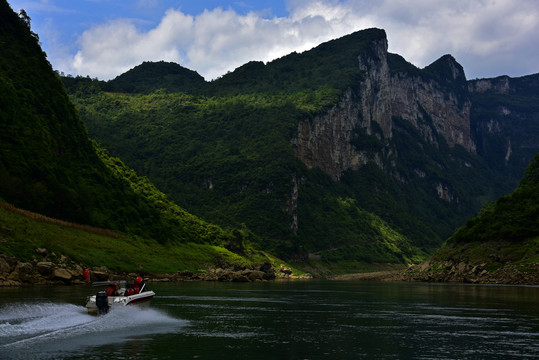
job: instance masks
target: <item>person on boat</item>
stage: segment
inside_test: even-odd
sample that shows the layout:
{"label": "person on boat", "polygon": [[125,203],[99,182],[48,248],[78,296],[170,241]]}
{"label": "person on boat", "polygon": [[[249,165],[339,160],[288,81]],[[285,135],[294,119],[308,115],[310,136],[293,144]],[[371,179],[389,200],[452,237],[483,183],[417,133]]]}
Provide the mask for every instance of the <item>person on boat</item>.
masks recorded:
{"label": "person on boat", "polygon": [[110,296],[118,296],[118,284],[109,284],[106,290],[107,295]]}
{"label": "person on boat", "polygon": [[126,290],[125,294],[128,296],[140,293],[143,289],[145,284],[144,279],[140,276],[138,276],[134,281],[134,285]]}
{"label": "person on boat", "polygon": [[142,290],[145,284],[144,279],[140,276],[138,276],[134,281],[134,286],[139,288],[139,293]]}

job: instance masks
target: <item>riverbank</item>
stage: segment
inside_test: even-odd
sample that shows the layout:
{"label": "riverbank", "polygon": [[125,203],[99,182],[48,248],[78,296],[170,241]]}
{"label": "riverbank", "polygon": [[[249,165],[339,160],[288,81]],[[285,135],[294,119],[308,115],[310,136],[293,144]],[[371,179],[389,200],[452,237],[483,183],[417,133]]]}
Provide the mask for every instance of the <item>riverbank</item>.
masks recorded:
{"label": "riverbank", "polygon": [[[248,282],[263,281],[270,281],[276,279],[300,279],[313,278],[308,274],[295,276],[291,269],[281,266],[276,270],[271,263],[267,262],[259,266],[255,267],[232,265],[208,268],[196,273],[187,270],[170,273],[153,274],[145,272],[135,273],[115,272],[103,266],[95,267],[90,270],[90,281],[103,281],[125,279],[133,279],[140,275],[144,276],[148,281],[163,282],[192,281]],[[85,284],[83,273],[84,269],[82,265],[71,260],[65,256],[52,253],[48,253],[47,249],[37,248],[36,254],[42,261],[35,260],[27,262],[22,262],[13,257],[0,255],[0,286],[45,285],[68,285]]]}
{"label": "riverbank", "polygon": [[455,264],[450,262],[438,263],[431,263],[427,261],[423,264],[412,266],[403,271],[388,271],[342,275],[331,277],[332,280],[351,281],[376,281],[399,282],[467,283],[478,284],[500,284],[523,285],[539,285],[539,264],[535,263],[523,265],[508,264],[502,265],[489,265],[485,264],[475,265],[469,264],[462,262]]}
{"label": "riverbank", "polygon": [[[421,264],[412,266],[402,270],[392,270],[339,275],[324,277],[330,280],[345,281],[423,282],[438,282],[490,284],[539,285],[539,263],[532,263],[523,265],[507,264],[482,264],[476,265],[463,262],[456,263],[448,261],[439,262],[429,260]],[[104,266],[91,268],[91,281],[102,281],[120,279],[133,279],[139,275],[143,275],[148,281],[163,282],[194,281],[243,282],[268,281],[279,279],[309,279],[313,278],[309,273],[295,277],[290,269],[282,267],[276,268],[269,262],[256,267],[233,265],[207,268],[196,273],[188,270],[171,273],[154,274],[145,272],[137,273],[114,272]],[[43,285],[69,285],[84,284],[83,266],[69,259],[63,255],[49,254],[47,250],[39,248],[36,251],[37,258],[29,262],[22,262],[13,257],[0,255],[0,286]],[[37,257],[43,258],[38,262]]]}

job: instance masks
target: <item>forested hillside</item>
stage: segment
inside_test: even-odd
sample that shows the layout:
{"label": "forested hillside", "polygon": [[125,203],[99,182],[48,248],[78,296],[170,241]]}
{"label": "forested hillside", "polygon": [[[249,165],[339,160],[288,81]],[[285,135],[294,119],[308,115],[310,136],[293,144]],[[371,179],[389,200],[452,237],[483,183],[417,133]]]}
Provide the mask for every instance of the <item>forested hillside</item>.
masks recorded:
{"label": "forested hillside", "polygon": [[[3,0],[1,6],[0,42],[4,44],[0,64],[0,198],[17,206],[53,217],[121,232],[138,242],[167,246],[192,243],[217,246],[209,251],[206,264],[223,261],[221,254],[258,255],[255,247],[313,268],[343,272],[371,268],[376,264],[417,263],[436,250],[459,227],[489,201],[493,201],[513,189],[530,159],[537,151],[537,78],[465,80],[464,70],[451,55],[445,55],[423,70],[415,67],[398,55],[388,53],[385,31],[378,29],[365,30],[323,44],[301,54],[293,53],[269,63],[251,62],[209,83],[195,72],[170,62],[144,63],[110,81],[54,74],[24,13],[16,15]],[[14,240],[0,245],[2,252],[18,252]],[[61,84],[68,90],[73,106]]]}
{"label": "forested hillside", "polygon": [[[336,237],[342,243],[354,244],[356,253],[352,256],[331,252],[323,259],[338,260],[342,257],[368,262],[390,262],[417,261],[423,252],[412,246],[406,237],[393,230],[378,217],[362,209],[325,174],[317,170],[309,170],[293,156],[288,139],[293,135],[298,118],[312,114],[336,100],[331,93],[321,90],[274,96],[256,94],[206,98],[183,94],[154,93],[146,95],[99,93],[84,99],[76,99],[83,117],[94,135],[133,166],[146,174],[157,186],[170,194],[176,201],[197,214],[220,224],[247,228],[260,236],[260,245],[267,250],[283,256],[304,256],[305,251],[314,251],[334,246]],[[309,222],[310,226],[295,230],[293,216],[284,207],[293,194],[293,182],[307,182],[307,177],[313,182],[304,188],[303,196],[318,197],[323,209],[309,203],[304,208],[311,207],[309,213],[302,212],[298,217],[297,222]],[[305,243],[297,238],[303,234],[308,239]],[[96,112],[92,106],[99,106],[102,111]],[[316,217],[314,222],[303,217]],[[317,190],[323,184],[324,192]]]}
{"label": "forested hillside", "polygon": [[539,153],[532,160],[518,186],[513,192],[485,205],[477,216],[467,221],[465,225],[459,228],[429,260],[419,266],[410,268],[402,277],[407,280],[477,282],[524,284],[537,284],[539,278]]}
{"label": "forested hillside", "polygon": [[[490,151],[484,147],[475,151],[481,127],[473,128],[471,114],[498,113],[484,104],[486,111],[476,107],[462,68],[451,56],[444,56],[427,68],[418,69],[397,55],[386,53],[387,41],[383,30],[369,29],[329,42],[301,54],[294,53],[269,63],[250,62],[214,81],[201,83],[189,70],[167,63],[145,63],[108,82],[93,81],[86,78],[63,78],[91,136],[151,181],[189,211],[218,224],[246,228],[257,234],[260,246],[279,255],[299,259],[321,259],[348,265],[378,262],[400,263],[415,261],[432,252],[459,226],[476,213],[483,204],[511,191],[523,171],[523,160],[531,156],[529,152],[517,161],[509,156],[511,168],[494,166]],[[417,103],[398,100],[411,88],[418,88]],[[183,88],[157,79],[178,79],[179,73],[187,76]],[[429,97],[443,100],[439,104],[428,109]],[[367,114],[379,111],[383,118],[366,118]],[[113,87],[121,81],[124,91],[116,92]],[[131,91],[126,79],[130,79],[138,90]],[[491,134],[494,143],[505,134]],[[449,115],[438,114],[436,106],[443,108]],[[391,108],[392,115],[383,115],[383,108]],[[146,87],[139,79],[148,79]],[[375,74],[385,73],[386,80]],[[318,137],[315,132],[328,130]],[[157,82],[163,87],[155,91]]]}
{"label": "forested hillside", "polygon": [[[6,2],[2,0],[0,4],[0,41],[2,48],[0,65],[0,199],[21,208],[62,220],[113,230],[128,236],[133,247],[138,243],[172,246],[179,244],[194,243],[223,247],[219,250],[199,247],[200,253],[207,252],[205,267],[224,258],[212,259],[213,254],[227,252],[226,247],[246,256],[250,235],[242,230],[226,229],[210,224],[187,212],[175,204],[144,177],[140,177],[120,160],[111,156],[88,137],[87,131],[65,91],[59,76],[53,71],[39,45],[38,36],[31,32],[29,18],[22,11],[20,16],[14,13]],[[48,242],[47,237],[25,239],[22,234],[11,234],[12,228],[4,211],[1,224],[11,235],[7,241],[3,236],[0,245],[0,254],[29,258],[34,250],[24,244],[26,240],[38,247]],[[85,252],[94,245],[88,240],[85,248],[69,249],[71,253]],[[125,259],[127,266],[133,266]]]}
{"label": "forested hillside", "polygon": [[[484,205],[478,216],[470,220],[462,227],[457,230],[448,240],[448,244],[459,243],[501,241],[512,243],[519,242],[539,237],[539,153],[532,160],[518,186],[512,193]],[[539,247],[535,248],[535,254],[539,253]]]}

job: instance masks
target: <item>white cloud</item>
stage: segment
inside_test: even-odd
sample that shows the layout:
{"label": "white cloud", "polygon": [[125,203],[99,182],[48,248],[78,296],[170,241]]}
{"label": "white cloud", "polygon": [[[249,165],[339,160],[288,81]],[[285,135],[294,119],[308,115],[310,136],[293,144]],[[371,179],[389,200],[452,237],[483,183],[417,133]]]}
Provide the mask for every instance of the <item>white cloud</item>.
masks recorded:
{"label": "white cloud", "polygon": [[[146,32],[138,30],[132,20],[122,19],[92,27],[79,37],[79,51],[71,57],[68,72],[106,79],[112,78],[145,61],[167,60],[177,62],[184,66],[197,71],[207,79],[215,78],[251,60],[268,61],[295,51],[304,51],[322,42],[370,27],[384,28],[388,36],[390,51],[400,54],[416,65],[422,67],[449,52],[464,66],[466,73],[474,76],[497,76],[505,73],[516,76],[539,71],[539,49],[534,45],[539,43],[539,4],[534,0],[520,0],[517,7],[512,0],[484,0],[480,1],[454,0],[450,2],[442,0],[417,0],[413,2],[402,0],[369,1],[365,0],[289,0],[289,17],[266,18],[260,13],[253,12],[241,15],[230,9],[217,8],[192,16],[175,9],[169,9],[156,27]],[[139,5],[152,2],[139,0]]]}
{"label": "white cloud", "polygon": [[77,74],[88,74],[105,79],[111,78],[144,61],[155,61],[162,60],[178,62],[183,62],[181,51],[182,47],[188,44],[186,40],[190,38],[192,27],[193,17],[174,11],[167,11],[160,24],[155,28],[147,32],[139,32],[132,21],[124,19],[112,21],[108,23],[94,27],[82,34],[78,41],[80,49],[73,58],[71,66]]}

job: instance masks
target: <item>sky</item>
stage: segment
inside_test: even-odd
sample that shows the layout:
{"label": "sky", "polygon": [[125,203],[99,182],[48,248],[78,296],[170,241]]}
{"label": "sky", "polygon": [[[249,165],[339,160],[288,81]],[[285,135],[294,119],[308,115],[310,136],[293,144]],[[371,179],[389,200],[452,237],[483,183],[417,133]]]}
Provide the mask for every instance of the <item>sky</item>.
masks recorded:
{"label": "sky", "polygon": [[390,52],[398,54],[421,69],[446,54],[451,54],[463,66],[467,79],[492,77],[507,75],[515,77],[539,73],[539,0],[267,0],[184,0],[7,0],[15,12],[24,9],[31,19],[32,30],[39,35],[41,45],[54,69],[67,74],[86,76],[108,81],[145,61],[172,61],[197,72],[209,80],[215,79],[250,61],[270,61],[293,52],[306,51],[324,42],[364,29],[375,27],[384,29],[387,34]]}

